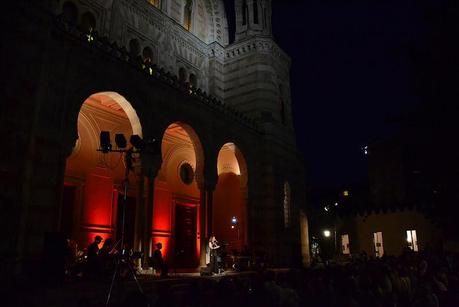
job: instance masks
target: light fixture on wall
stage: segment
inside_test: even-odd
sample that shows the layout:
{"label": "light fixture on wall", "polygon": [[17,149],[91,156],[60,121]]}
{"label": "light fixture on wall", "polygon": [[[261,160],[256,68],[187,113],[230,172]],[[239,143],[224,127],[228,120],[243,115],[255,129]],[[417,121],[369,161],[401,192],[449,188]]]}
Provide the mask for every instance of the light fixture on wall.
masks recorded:
{"label": "light fixture on wall", "polygon": [[238,241],[240,236],[239,223],[238,218],[236,216],[232,216],[231,221],[231,229],[236,229],[237,231],[237,239]]}

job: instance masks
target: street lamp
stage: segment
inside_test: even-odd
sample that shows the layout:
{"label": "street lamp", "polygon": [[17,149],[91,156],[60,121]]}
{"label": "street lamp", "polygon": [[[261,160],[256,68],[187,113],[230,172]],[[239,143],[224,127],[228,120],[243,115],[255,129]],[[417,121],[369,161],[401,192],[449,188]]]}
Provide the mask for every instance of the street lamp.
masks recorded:
{"label": "street lamp", "polygon": [[[334,254],[336,254],[337,250],[337,240],[336,227],[333,228],[334,234]],[[331,231],[329,229],[325,229],[323,232],[324,237],[329,238],[331,235]]]}

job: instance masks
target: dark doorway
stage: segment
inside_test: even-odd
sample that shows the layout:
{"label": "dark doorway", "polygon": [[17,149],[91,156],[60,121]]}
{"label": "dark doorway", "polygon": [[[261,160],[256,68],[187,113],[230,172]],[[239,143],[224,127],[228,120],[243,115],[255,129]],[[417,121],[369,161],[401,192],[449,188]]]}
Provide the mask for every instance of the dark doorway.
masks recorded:
{"label": "dark doorway", "polygon": [[128,248],[133,248],[134,244],[135,225],[136,205],[136,197],[127,197],[126,201],[124,201],[124,197],[120,194],[118,198],[117,220],[116,229],[116,239],[119,240],[121,239],[122,231],[123,206],[125,205],[125,236],[124,241]]}
{"label": "dark doorway", "polygon": [[188,206],[180,204],[176,204],[175,225],[175,266],[182,268],[193,268],[197,266],[196,251],[196,207]]}
{"label": "dark doorway", "polygon": [[77,187],[70,185],[64,185],[63,195],[62,200],[61,225],[61,232],[64,236],[64,238],[75,239],[71,236],[73,236],[73,225],[75,205],[76,199],[76,195]]}

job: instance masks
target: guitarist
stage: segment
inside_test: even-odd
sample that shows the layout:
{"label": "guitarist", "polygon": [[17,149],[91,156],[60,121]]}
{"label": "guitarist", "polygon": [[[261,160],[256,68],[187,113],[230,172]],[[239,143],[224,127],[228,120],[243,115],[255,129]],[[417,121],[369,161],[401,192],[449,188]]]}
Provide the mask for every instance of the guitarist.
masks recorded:
{"label": "guitarist", "polygon": [[220,248],[220,247],[214,235],[213,234],[210,238],[209,242],[210,254],[210,268],[212,273],[218,273],[217,251],[217,249]]}

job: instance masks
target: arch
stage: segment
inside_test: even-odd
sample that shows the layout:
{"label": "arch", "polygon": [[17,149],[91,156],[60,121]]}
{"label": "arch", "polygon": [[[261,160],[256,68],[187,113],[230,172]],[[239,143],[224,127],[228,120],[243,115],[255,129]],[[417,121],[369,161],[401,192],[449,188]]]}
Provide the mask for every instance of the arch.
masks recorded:
{"label": "arch", "polygon": [[291,190],[289,182],[285,182],[283,188],[283,206],[284,224],[284,228],[289,228],[291,223]]}
{"label": "arch", "polygon": [[184,83],[185,82],[186,82],[187,77],[187,73],[185,68],[184,67],[180,67],[178,73],[178,77],[179,81]]}
{"label": "arch", "polygon": [[138,56],[140,53],[140,45],[138,40],[134,38],[132,38],[129,42],[129,52],[131,56]]}
{"label": "arch", "polygon": [[185,4],[183,10],[184,10],[183,13],[184,18],[183,21],[183,25],[187,31],[191,31],[192,27],[193,8],[193,0],[185,0]]}
{"label": "arch", "polygon": [[204,159],[202,146],[198,136],[191,126],[182,122],[173,122],[167,126],[162,136],[161,145],[162,164],[155,182],[155,198],[153,208],[154,212],[152,224],[153,244],[162,243],[166,259],[173,255],[176,265],[183,267],[197,267],[199,257],[199,243],[198,236],[200,224],[200,187],[203,174]]}
{"label": "arch", "polygon": [[242,12],[242,25],[247,25],[248,9],[247,0],[243,0],[242,3],[242,8],[241,6]]}
{"label": "arch", "polygon": [[259,15],[258,11],[259,11],[258,5],[258,1],[257,0],[253,0],[253,10],[254,24],[259,24]]}
{"label": "arch", "polygon": [[189,76],[189,80],[190,86],[194,87],[192,88],[197,88],[197,78],[195,74],[191,73]]}
{"label": "arch", "polygon": [[[79,109],[77,122],[78,140],[73,151],[67,159],[64,178],[64,196],[62,206],[62,227],[67,230],[68,238],[75,238],[81,246],[87,246],[95,235],[101,235],[105,238],[120,236],[121,211],[117,210],[120,192],[118,188],[124,180],[125,172],[124,160],[122,155],[118,153],[103,154],[97,151],[99,147],[99,135],[101,131],[108,130],[113,134],[122,133],[129,138],[129,135],[135,134],[142,135],[142,129],[139,118],[133,106],[120,94],[113,92],[99,92],[89,96],[83,103]],[[127,225],[126,232],[130,237],[127,242],[134,243],[133,224],[134,215],[127,213],[131,218],[130,225]],[[136,186],[131,186],[128,195],[128,202],[136,203]],[[130,173],[131,180],[135,182],[133,172]],[[73,226],[68,225],[73,222]]]}
{"label": "arch", "polygon": [[281,120],[281,122],[284,126],[286,123],[286,115],[285,106],[284,95],[284,91],[282,85],[283,84],[279,84],[279,109]]}
{"label": "arch", "polygon": [[[247,167],[244,156],[235,143],[225,143],[220,149],[217,160],[217,165],[218,181],[215,190],[213,202],[214,207],[213,214],[213,227],[215,235],[222,241],[229,242],[231,249],[238,250],[242,250],[243,246],[247,243],[247,228],[248,223],[247,210],[248,180]],[[231,222],[235,216],[236,223]]]}
{"label": "arch", "polygon": [[144,63],[149,63],[150,65],[153,61],[153,53],[152,49],[148,46],[145,46],[143,50],[142,55]]}
{"label": "arch", "polygon": [[96,29],[96,19],[92,13],[90,12],[86,12],[81,16],[80,25],[80,26],[83,32],[90,32]]}
{"label": "arch", "polygon": [[160,7],[161,9],[161,0],[148,0],[150,1],[148,2],[154,6],[159,9]]}
{"label": "arch", "polygon": [[73,24],[76,24],[78,19],[78,9],[76,5],[71,1],[66,1],[62,6],[62,15],[65,20]]}

